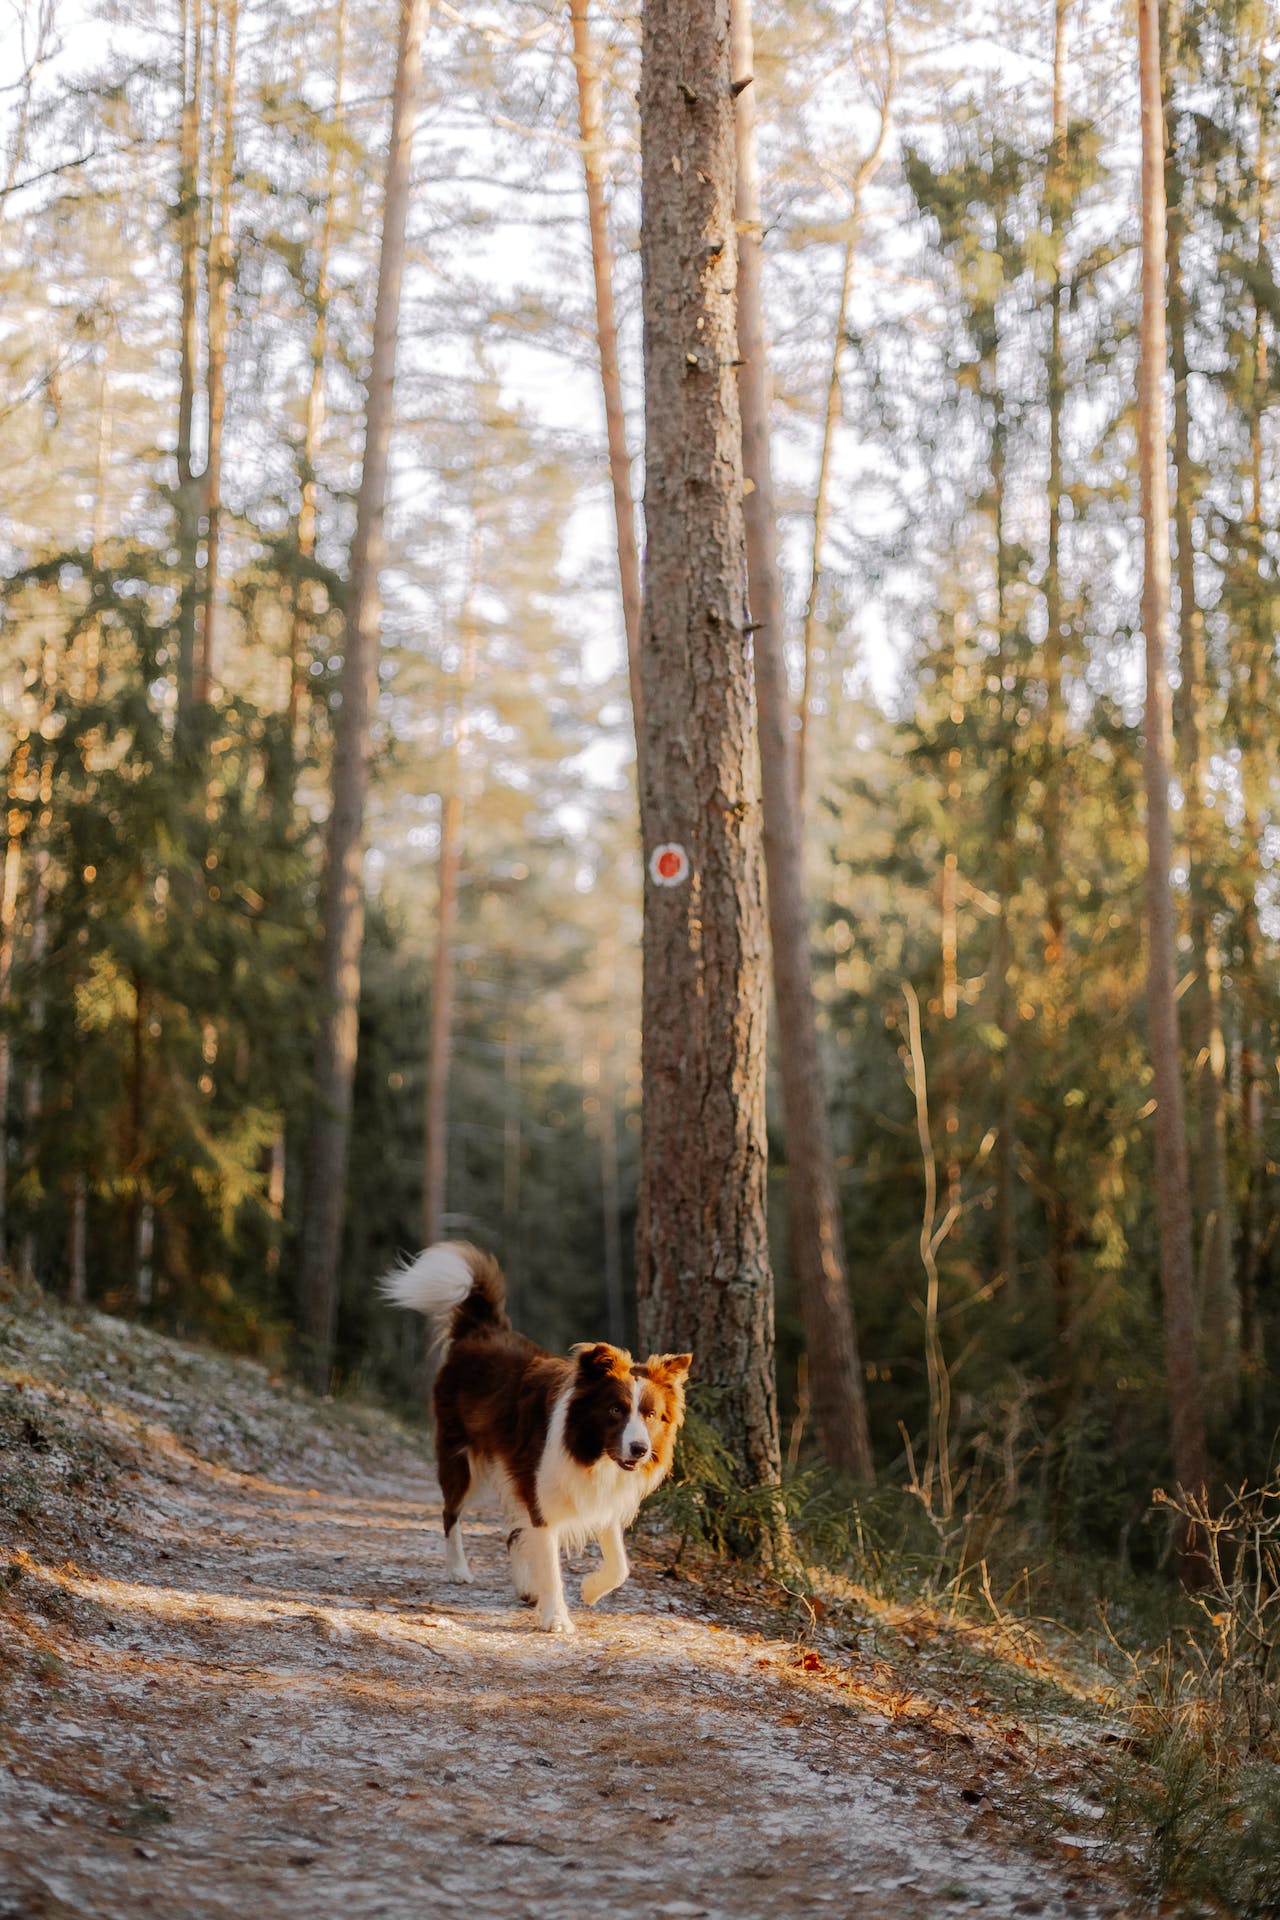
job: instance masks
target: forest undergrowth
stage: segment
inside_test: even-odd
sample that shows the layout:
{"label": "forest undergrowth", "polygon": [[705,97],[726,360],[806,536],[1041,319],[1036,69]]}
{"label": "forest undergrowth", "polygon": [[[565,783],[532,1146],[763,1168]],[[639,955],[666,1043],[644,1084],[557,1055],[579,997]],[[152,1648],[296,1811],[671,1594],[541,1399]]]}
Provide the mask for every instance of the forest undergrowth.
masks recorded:
{"label": "forest undergrowth", "polygon": [[[694,1411],[689,1418],[672,1482],[659,1493],[651,1523],[670,1530],[678,1562],[693,1557],[718,1581],[759,1591],[762,1577],[774,1603],[791,1614],[804,1659],[823,1669],[823,1644],[866,1652],[912,1678],[906,1711],[932,1717],[958,1700],[1014,1730],[1004,1736],[1072,1750],[1073,1791],[1099,1813],[1099,1837],[1147,1896],[1183,1911],[1223,1911],[1257,1920],[1280,1913],[1280,1480],[1235,1490],[1215,1506],[1155,1490],[1153,1508],[1199,1527],[1208,1572],[1201,1592],[1182,1596],[1168,1575],[1139,1575],[1102,1556],[1069,1552],[1038,1539],[975,1478],[964,1503],[945,1519],[913,1471],[906,1484],[859,1490],[821,1466],[792,1471],[779,1488],[741,1488],[712,1424]],[[1028,1820],[1048,1824],[1060,1814],[1066,1775],[1052,1767],[1032,1770]]]}

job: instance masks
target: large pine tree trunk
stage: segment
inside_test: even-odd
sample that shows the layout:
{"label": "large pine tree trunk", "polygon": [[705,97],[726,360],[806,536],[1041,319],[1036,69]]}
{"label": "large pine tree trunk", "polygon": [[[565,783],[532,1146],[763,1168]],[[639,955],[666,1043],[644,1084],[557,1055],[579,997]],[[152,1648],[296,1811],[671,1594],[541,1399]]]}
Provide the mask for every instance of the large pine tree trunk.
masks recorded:
{"label": "large pine tree trunk", "polygon": [[733,0],[733,70],[736,87],[739,394],[741,403],[749,596],[755,656],[765,858],[780,1072],[785,1117],[790,1265],[805,1331],[809,1385],[819,1446],[830,1465],[867,1481],[873,1474],[863,1386],[845,1263],[835,1170],[824,1092],[811,971],[810,932],[783,645],[783,598],[776,554],[776,526],[769,439],[769,384],[761,280],[761,210],[756,150],[752,29],[748,0]]}
{"label": "large pine tree trunk", "polygon": [[336,715],[320,985],[323,1007],[315,1067],[316,1113],[308,1146],[299,1288],[299,1309],[303,1367],[310,1382],[320,1390],[328,1384],[336,1323],[339,1261],[357,1044],[364,910],[363,875],[365,797],[368,783],[369,719],[380,637],[379,577],[388,455],[393,413],[395,358],[410,186],[410,165],[429,0],[401,0],[372,355],[368,384],[365,449],[349,580],[340,706]]}
{"label": "large pine tree trunk", "polygon": [[642,258],[646,387],[646,553],[642,664],[645,735],[640,759],[642,828],[646,862],[643,1018],[644,1107],[637,1276],[642,1340],[657,1348],[694,1350],[696,1373],[745,1482],[776,1481],[780,1464],[773,1358],[773,1300],[765,1215],[764,1049],[766,968],[759,801],[752,756],[753,705],[744,588],[741,439],[735,364],[734,136],[728,0],[645,0],[640,104],[643,178]]}
{"label": "large pine tree trunk", "polygon": [[[1171,881],[1172,853],[1169,790],[1171,721],[1166,663],[1170,608],[1170,540],[1164,383],[1167,360],[1165,317],[1165,152],[1158,0],[1139,0],[1138,21],[1142,138],[1142,306],[1139,379],[1139,459],[1144,535],[1142,613],[1146,655],[1145,774],[1148,840],[1148,1022],[1155,1100],[1156,1198],[1174,1470],[1181,1485],[1193,1493],[1205,1485],[1208,1472],[1195,1315],[1193,1258],[1176,993],[1175,920]],[[1184,1580],[1196,1581],[1194,1541],[1184,1537],[1181,1556]]]}
{"label": "large pine tree trunk", "polygon": [[597,322],[597,338],[606,421],[622,603],[635,734],[639,746],[643,728],[640,658],[642,606],[641,576],[619,363],[613,288],[613,255],[609,236],[605,187],[605,160],[599,71],[592,44],[587,0],[570,0],[579,109],[579,127],[587,196]]}

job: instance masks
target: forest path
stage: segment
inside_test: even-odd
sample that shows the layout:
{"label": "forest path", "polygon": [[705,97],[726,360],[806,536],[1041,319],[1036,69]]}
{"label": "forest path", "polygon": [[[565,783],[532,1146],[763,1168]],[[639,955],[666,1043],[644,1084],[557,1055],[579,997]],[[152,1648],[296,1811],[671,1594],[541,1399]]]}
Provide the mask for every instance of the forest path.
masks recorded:
{"label": "forest path", "polygon": [[308,1455],[277,1474],[228,1467],[162,1417],[175,1396],[139,1390],[136,1372],[87,1396],[20,1372],[15,1403],[37,1468],[96,1435],[130,1464],[108,1509],[79,1526],[73,1559],[39,1551],[40,1514],[11,1555],[0,1642],[6,1702],[0,1748],[0,1915],[9,1920],[54,1916],[338,1916],[644,1917],[856,1916],[871,1920],[957,1913],[1058,1916],[1133,1912],[1076,1852],[1031,1846],[998,1810],[1000,1787],[974,1750],[913,1719],[898,1720],[868,1686],[837,1686],[762,1614],[730,1617],[699,1588],[648,1562],[593,1614],[578,1605],[578,1572],[567,1581],[577,1638],[543,1637],[511,1597],[497,1523],[470,1527],[473,1587],[446,1585],[435,1482],[396,1428],[323,1436],[307,1414]]}

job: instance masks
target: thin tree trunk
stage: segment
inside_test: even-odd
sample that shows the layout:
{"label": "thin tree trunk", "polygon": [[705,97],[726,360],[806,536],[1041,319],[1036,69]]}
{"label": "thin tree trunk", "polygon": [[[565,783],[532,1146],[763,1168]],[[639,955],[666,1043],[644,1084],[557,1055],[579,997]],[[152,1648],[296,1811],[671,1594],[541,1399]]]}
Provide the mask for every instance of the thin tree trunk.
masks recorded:
{"label": "thin tree trunk", "polygon": [[208,445],[203,480],[206,533],[203,603],[194,697],[202,706],[211,699],[220,665],[221,643],[221,611],[222,477],[229,305],[233,268],[231,229],[232,180],[234,167],[235,97],[239,0],[220,0],[226,11],[226,62],[219,68],[217,14],[214,26],[212,56],[217,125],[216,157],[210,161],[211,227],[208,257],[207,384]]}
{"label": "thin tree trunk", "polygon": [[[1142,304],[1139,377],[1139,460],[1144,535],[1142,609],[1146,659],[1145,753],[1148,847],[1148,1027],[1155,1099],[1156,1200],[1174,1470],[1181,1487],[1196,1493],[1207,1483],[1208,1471],[1194,1305],[1194,1274],[1176,994],[1175,949],[1176,930],[1171,884],[1172,850],[1169,795],[1171,721],[1166,666],[1170,605],[1170,559],[1167,444],[1163,386],[1167,364],[1165,317],[1165,153],[1158,0],[1138,0],[1138,28],[1142,139]],[[1180,1555],[1183,1580],[1195,1585],[1198,1565],[1194,1539],[1184,1534]]]}
{"label": "thin tree trunk", "polygon": [[[1197,1114],[1196,1168],[1202,1253],[1201,1312],[1207,1368],[1218,1395],[1233,1404],[1239,1392],[1239,1304],[1232,1267],[1232,1226],[1228,1183],[1226,1126],[1226,1058],[1221,1005],[1221,968],[1209,889],[1211,866],[1202,719],[1207,680],[1204,622],[1197,601],[1192,533],[1195,480],[1191,462],[1187,346],[1187,309],[1180,262],[1184,217],[1176,197],[1167,207],[1167,310],[1173,381],[1175,489],[1173,505],[1177,553],[1180,690],[1178,698],[1179,739],[1191,910],[1190,925],[1196,989],[1191,997]],[[1169,8],[1170,33],[1177,41],[1176,9]]]}
{"label": "thin tree trunk", "polygon": [[625,1334],[620,1180],[617,1127],[617,1093],[613,1053],[613,1024],[609,1016],[614,990],[614,964],[612,940],[602,943],[600,958],[601,1015],[598,1022],[596,1087],[599,1105],[602,1216],[607,1337],[616,1344],[624,1344]]}
{"label": "thin tree trunk", "polygon": [[642,586],[618,353],[613,290],[613,254],[609,235],[605,189],[605,160],[599,71],[592,44],[587,0],[570,0],[579,111],[579,128],[587,195],[597,323],[597,337],[606,421],[622,603],[635,734],[638,744],[644,730],[640,665]]}
{"label": "thin tree trunk", "polygon": [[200,487],[193,470],[193,426],[198,357],[199,121],[202,74],[202,0],[180,0],[182,101],[179,137],[177,213],[180,259],[179,394],[176,455],[177,487],[175,506],[179,584],[177,677],[179,712],[187,713],[194,699]]}
{"label": "thin tree trunk", "polygon": [[752,29],[748,0],[732,0],[734,73],[736,101],[739,392],[742,415],[746,550],[756,673],[757,716],[763,803],[763,836],[787,1154],[790,1263],[805,1332],[813,1410],[819,1447],[829,1464],[864,1481],[873,1476],[863,1385],[846,1270],[833,1153],[826,1110],[811,969],[809,914],[805,895],[803,850],[790,731],[792,715],[783,654],[783,601],[776,555],[776,523],[769,441],[769,385],[761,287],[760,200],[756,152]]}
{"label": "thin tree trunk", "polygon": [[[1047,185],[1050,225],[1050,345],[1047,370],[1048,398],[1049,464],[1047,492],[1048,526],[1044,584],[1045,616],[1046,750],[1044,825],[1044,861],[1047,935],[1044,960],[1054,986],[1059,985],[1064,942],[1062,814],[1061,797],[1065,755],[1066,719],[1063,678],[1065,640],[1061,570],[1061,531],[1064,490],[1062,432],[1065,391],[1063,340],[1063,312],[1066,290],[1062,270],[1067,184],[1066,28],[1072,0],[1055,0],[1052,96],[1052,140]],[[1056,993],[1051,1007],[1055,1016],[1060,1010]]]}
{"label": "thin tree trunk", "polygon": [[30,739],[21,739],[15,748],[7,783],[5,852],[0,885],[0,1264],[9,1257],[8,1188],[9,1099],[12,1070],[11,1038],[7,1021],[12,991],[12,976],[16,942],[17,909],[22,873],[21,813],[17,805],[28,776],[30,757]]}
{"label": "thin tree trunk", "polygon": [[437,934],[430,1014],[430,1033],[425,1102],[423,1208],[424,1245],[431,1245],[442,1236],[446,1200],[448,1155],[447,1105],[452,1045],[455,949],[457,934],[458,894],[464,809],[462,786],[469,697],[476,667],[476,634],[472,595],[479,580],[479,519],[473,521],[468,583],[460,617],[462,648],[442,797],[441,831],[438,865]]}
{"label": "thin tree trunk", "polygon": [[999,792],[999,898],[994,959],[997,1025],[1002,1039],[998,1094],[998,1123],[995,1149],[997,1270],[1009,1300],[1016,1299],[1019,1283],[1016,1189],[1017,1133],[1016,1059],[1018,1048],[1018,1021],[1013,979],[1012,911],[1019,890],[1017,864],[1017,768],[1012,710],[1018,699],[1002,686],[1008,667],[1008,561],[1005,528],[1006,457],[1004,403],[998,364],[998,335],[993,321],[992,349],[993,405],[991,468],[994,525],[997,642],[1002,684],[999,696],[1002,765]]}
{"label": "thin tree trunk", "polygon": [[[304,681],[303,654],[309,628],[314,624],[314,583],[309,575],[316,549],[317,495],[316,461],[325,418],[325,387],[329,332],[329,274],[336,214],[336,188],[340,142],[331,132],[325,191],[325,208],[318,250],[314,324],[311,347],[311,372],[304,412],[303,441],[300,456],[301,493],[297,530],[299,570],[294,589],[290,623],[286,733],[298,753],[298,722]],[[339,126],[342,114],[345,71],[346,0],[338,0],[335,22],[333,130]]]}
{"label": "thin tree trunk", "polygon": [[72,1180],[71,1213],[68,1252],[69,1275],[68,1284],[68,1301],[73,1306],[83,1306],[87,1298],[87,1261],[86,1256],[87,1238],[88,1182],[84,1171],[77,1171]]}
{"label": "thin tree trunk", "polygon": [[[1047,368],[1049,448],[1047,542],[1044,578],[1046,711],[1043,830],[1046,939],[1044,945],[1046,1035],[1060,1043],[1066,1024],[1070,989],[1067,978],[1064,895],[1065,867],[1062,795],[1067,774],[1064,669],[1068,637],[1063,616],[1061,533],[1065,489],[1062,434],[1066,395],[1062,320],[1067,291],[1062,269],[1068,194],[1067,26],[1073,0],[1055,0],[1052,77],[1052,136],[1046,188],[1050,225],[1050,343]],[[1076,1306],[1073,1215],[1066,1173],[1059,1169],[1056,1130],[1049,1165],[1049,1194],[1046,1209],[1050,1243],[1049,1265],[1057,1366],[1064,1380],[1058,1408],[1065,1417],[1075,1402],[1076,1351],[1075,1334]]]}
{"label": "thin tree trunk", "polygon": [[452,757],[451,790],[443,797],[438,872],[436,950],[433,974],[425,1113],[425,1148],[423,1194],[423,1243],[430,1246],[444,1234],[448,1157],[447,1106],[452,1036],[454,967],[463,804],[458,785],[459,770],[456,749]]}
{"label": "thin tree trunk", "polygon": [[147,1018],[146,992],[141,975],[135,972],[133,982],[135,999],[133,1023],[130,1098],[130,1144],[129,1167],[132,1183],[131,1228],[134,1298],[137,1305],[144,1308],[151,1303],[153,1288],[152,1252],[153,1248],[153,1214],[146,1186],[145,1103],[145,1042]]}
{"label": "thin tree trunk", "polygon": [[518,1018],[514,995],[508,995],[504,1034],[503,1213],[503,1263],[513,1317],[519,1325],[517,1309],[522,1276],[523,1247],[519,1229],[520,1169],[522,1145],[520,1060],[521,1056]]}
{"label": "thin tree trunk", "polygon": [[646,454],[646,561],[642,657],[645,736],[640,759],[642,828],[646,862],[643,1018],[644,1111],[637,1258],[641,1340],[664,1349],[693,1349],[695,1372],[734,1461],[746,1483],[775,1483],[780,1471],[773,1342],[773,1297],[765,1212],[765,937],[759,801],[752,763],[752,688],[745,628],[741,435],[735,364],[734,138],[728,0],[645,0],[640,105],[643,187],[641,251],[645,332]]}
{"label": "thin tree trunk", "polygon": [[[1262,612],[1266,601],[1261,581],[1253,615],[1246,625],[1247,656],[1244,662],[1241,737],[1241,779],[1244,894],[1241,915],[1243,1044],[1241,1050],[1241,1128],[1245,1174],[1241,1219],[1240,1286],[1245,1358],[1246,1416],[1251,1430],[1261,1439],[1262,1408],[1261,1387],[1266,1374],[1262,1318],[1258,1309],[1258,1286],[1262,1261],[1262,1208],[1267,1152],[1263,1129],[1263,1089],[1266,1078],[1266,1031],[1259,1005],[1259,972],[1263,962],[1257,898],[1262,879],[1261,853],[1275,744],[1266,725],[1275,637]],[[1260,572],[1265,552],[1262,426],[1269,374],[1263,303],[1255,298],[1253,317],[1253,383],[1250,431],[1250,546],[1254,565]],[[1259,95],[1257,259],[1258,285],[1269,278],[1268,225],[1269,156],[1266,93]]]}
{"label": "thin tree trunk", "polygon": [[365,801],[368,781],[369,721],[380,634],[379,576],[389,443],[392,425],[396,343],[410,186],[410,164],[429,0],[401,0],[372,356],[368,385],[365,450],[350,571],[340,706],[336,717],[320,984],[323,1008],[315,1068],[316,1114],[309,1143],[299,1288],[300,1328],[306,1374],[322,1390],[329,1381],[337,1312],[338,1268],[350,1139],[364,920],[363,866]]}
{"label": "thin tree trunk", "polygon": [[795,781],[797,802],[803,816],[806,800],[813,693],[813,669],[818,623],[818,605],[829,511],[830,481],[836,430],[842,411],[841,367],[849,305],[852,293],[864,193],[882,163],[892,123],[893,102],[898,73],[893,0],[884,0],[883,23],[886,75],[879,107],[879,124],[873,145],[857,168],[851,187],[849,212],[844,238],[840,290],[826,390],[821,451],[814,498],[811,568],[802,626],[802,683],[795,740]]}

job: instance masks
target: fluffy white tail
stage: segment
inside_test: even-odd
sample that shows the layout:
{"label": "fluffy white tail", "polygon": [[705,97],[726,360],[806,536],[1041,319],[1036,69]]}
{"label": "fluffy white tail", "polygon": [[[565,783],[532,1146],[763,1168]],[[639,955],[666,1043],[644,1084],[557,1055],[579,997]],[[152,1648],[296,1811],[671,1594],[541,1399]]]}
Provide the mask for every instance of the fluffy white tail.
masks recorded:
{"label": "fluffy white tail", "polygon": [[470,1257],[476,1251],[463,1243],[436,1243],[421,1253],[409,1265],[386,1274],[377,1284],[384,1299],[431,1316],[444,1316],[465,1299],[472,1290],[474,1275]]}

